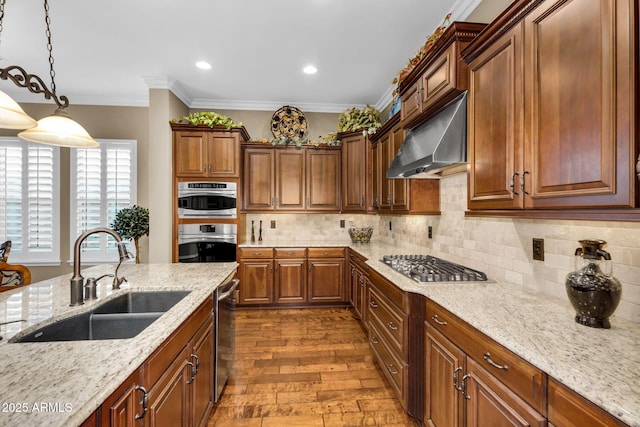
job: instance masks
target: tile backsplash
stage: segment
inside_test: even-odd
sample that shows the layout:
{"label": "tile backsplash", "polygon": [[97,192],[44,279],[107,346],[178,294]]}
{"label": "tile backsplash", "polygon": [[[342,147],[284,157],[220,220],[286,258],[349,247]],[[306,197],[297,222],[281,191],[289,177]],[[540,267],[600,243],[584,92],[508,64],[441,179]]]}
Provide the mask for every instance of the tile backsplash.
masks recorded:
{"label": "tile backsplash", "polygon": [[[467,178],[464,173],[441,180],[441,216],[410,215],[402,216],[367,215],[279,214],[247,215],[247,228],[252,220],[256,220],[256,234],[258,221],[263,219],[263,238],[281,241],[310,240],[314,241],[331,240],[344,237],[348,241],[348,226],[373,226],[373,239],[401,245],[408,244],[424,249],[425,253],[465,265],[485,272],[489,278],[532,289],[569,304],[564,285],[566,275],[574,269],[574,253],[581,239],[601,239],[609,242],[605,248],[611,255],[613,262],[613,273],[623,284],[622,300],[614,315],[640,323],[640,223],[622,222],[512,219],[508,218],[464,217],[467,204]],[[544,239],[544,262],[532,259],[532,238]],[[268,228],[271,219],[278,220],[276,229]],[[428,238],[428,226],[432,226],[432,239]],[[345,228],[339,228],[340,219],[345,220]]]}

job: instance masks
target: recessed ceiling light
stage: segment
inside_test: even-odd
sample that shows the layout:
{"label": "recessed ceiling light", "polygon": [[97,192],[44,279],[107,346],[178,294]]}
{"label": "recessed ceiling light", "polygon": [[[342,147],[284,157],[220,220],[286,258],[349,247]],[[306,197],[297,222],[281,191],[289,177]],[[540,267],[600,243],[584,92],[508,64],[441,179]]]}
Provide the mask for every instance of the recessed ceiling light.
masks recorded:
{"label": "recessed ceiling light", "polygon": [[304,73],[309,74],[314,74],[317,72],[317,68],[316,67],[312,65],[307,65],[303,70]]}
{"label": "recessed ceiling light", "polygon": [[198,61],[196,64],[197,67],[201,69],[206,70],[211,69],[211,64],[205,61]]}

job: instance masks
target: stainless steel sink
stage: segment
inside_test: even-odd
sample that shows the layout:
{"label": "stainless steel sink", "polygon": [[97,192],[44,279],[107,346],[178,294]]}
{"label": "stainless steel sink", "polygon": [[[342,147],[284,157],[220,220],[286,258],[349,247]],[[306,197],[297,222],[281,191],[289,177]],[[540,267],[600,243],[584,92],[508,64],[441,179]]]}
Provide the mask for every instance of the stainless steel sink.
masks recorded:
{"label": "stainless steel sink", "polygon": [[136,313],[165,312],[167,311],[185,297],[191,291],[160,291],[156,292],[132,292],[124,294],[108,301],[100,305],[93,310],[93,313],[99,314],[112,313]]}
{"label": "stainless steel sink", "polygon": [[60,320],[54,323],[35,330],[27,335],[10,341],[15,343],[65,341],[125,339],[136,336],[187,295],[190,291],[162,291],[158,292],[133,292],[121,295],[98,306],[88,312]]}

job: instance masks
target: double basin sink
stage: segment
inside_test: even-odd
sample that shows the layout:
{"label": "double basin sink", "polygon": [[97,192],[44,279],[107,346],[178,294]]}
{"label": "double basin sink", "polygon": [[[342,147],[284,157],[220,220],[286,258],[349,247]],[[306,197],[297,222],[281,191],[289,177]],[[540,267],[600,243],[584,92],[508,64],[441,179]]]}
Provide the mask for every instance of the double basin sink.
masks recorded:
{"label": "double basin sink", "polygon": [[11,341],[19,343],[34,342],[97,340],[122,339],[132,338],[140,333],[163,314],[185,297],[191,291],[158,291],[156,292],[131,292],[118,296],[99,305],[90,311],[71,317],[63,319],[38,329],[26,335]]}

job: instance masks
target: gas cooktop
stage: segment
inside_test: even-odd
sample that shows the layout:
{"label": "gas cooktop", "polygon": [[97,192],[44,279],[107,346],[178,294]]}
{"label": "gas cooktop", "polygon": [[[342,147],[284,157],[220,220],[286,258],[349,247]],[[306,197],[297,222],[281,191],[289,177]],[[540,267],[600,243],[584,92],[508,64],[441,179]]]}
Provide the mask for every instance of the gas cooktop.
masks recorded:
{"label": "gas cooktop", "polygon": [[487,281],[486,275],[479,271],[434,257],[426,255],[385,255],[381,261],[402,274],[420,283],[429,282],[470,281]]}

